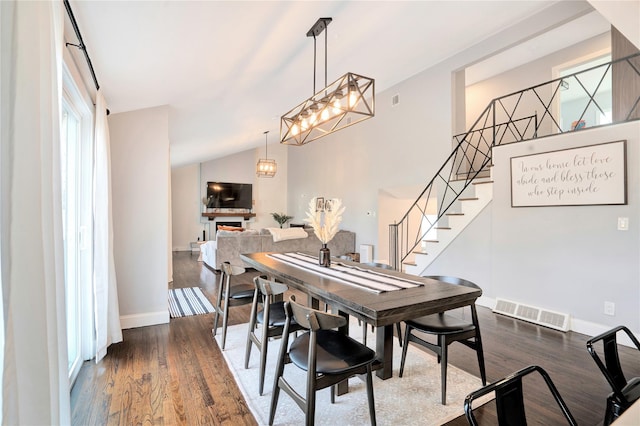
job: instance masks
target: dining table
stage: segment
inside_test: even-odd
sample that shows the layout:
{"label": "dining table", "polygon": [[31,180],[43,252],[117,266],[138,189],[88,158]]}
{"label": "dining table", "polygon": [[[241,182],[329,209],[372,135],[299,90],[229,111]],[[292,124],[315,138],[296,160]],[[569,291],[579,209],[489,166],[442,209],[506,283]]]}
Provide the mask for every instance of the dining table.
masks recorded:
{"label": "dining table", "polygon": [[[393,369],[393,325],[399,322],[474,304],[476,300],[482,294],[481,290],[452,284],[430,278],[415,276],[400,271],[384,269],[342,259],[333,258],[329,267],[319,265],[317,256],[310,253],[280,253],[258,252],[239,255],[246,265],[307,295],[309,305],[317,309],[320,301],[331,307],[333,311],[347,318],[352,316],[374,327],[376,331],[375,349],[377,358],[376,367],[376,375],[382,379],[391,378]],[[348,334],[348,327],[343,327],[342,331]]]}

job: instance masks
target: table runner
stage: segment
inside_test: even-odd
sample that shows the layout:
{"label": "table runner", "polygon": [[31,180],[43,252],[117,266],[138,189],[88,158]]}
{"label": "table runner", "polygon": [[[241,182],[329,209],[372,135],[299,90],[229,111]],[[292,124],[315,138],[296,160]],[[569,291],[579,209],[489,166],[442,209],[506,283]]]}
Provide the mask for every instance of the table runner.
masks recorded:
{"label": "table runner", "polygon": [[413,288],[425,285],[421,282],[408,279],[356,266],[350,265],[340,262],[332,262],[330,267],[323,267],[318,264],[318,257],[303,253],[292,253],[274,253],[267,255],[275,259],[316,274],[328,276],[333,279],[338,280],[346,284],[376,293],[398,290],[406,288]]}

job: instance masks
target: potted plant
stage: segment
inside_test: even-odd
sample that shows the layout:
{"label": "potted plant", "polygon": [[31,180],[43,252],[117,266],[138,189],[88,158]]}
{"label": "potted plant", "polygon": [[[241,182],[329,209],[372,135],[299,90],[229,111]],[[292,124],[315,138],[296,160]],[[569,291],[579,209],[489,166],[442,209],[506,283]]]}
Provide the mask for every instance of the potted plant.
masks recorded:
{"label": "potted plant", "polygon": [[280,228],[283,228],[284,223],[285,224],[293,218],[292,216],[287,215],[283,213],[271,213],[271,214],[273,218],[280,226]]}

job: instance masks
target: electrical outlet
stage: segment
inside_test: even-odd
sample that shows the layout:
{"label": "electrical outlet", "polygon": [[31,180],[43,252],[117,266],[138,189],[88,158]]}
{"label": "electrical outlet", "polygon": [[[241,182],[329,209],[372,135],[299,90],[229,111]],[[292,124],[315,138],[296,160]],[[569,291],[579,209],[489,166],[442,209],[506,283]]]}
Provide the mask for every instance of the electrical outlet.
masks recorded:
{"label": "electrical outlet", "polygon": [[605,315],[614,316],[615,314],[615,304],[614,302],[606,301],[604,303],[604,313]]}

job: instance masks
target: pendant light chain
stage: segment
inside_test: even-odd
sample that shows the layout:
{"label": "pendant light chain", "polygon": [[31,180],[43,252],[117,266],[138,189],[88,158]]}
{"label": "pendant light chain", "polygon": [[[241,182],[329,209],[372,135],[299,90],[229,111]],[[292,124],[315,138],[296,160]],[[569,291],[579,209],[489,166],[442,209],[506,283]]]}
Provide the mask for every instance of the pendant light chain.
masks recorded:
{"label": "pendant light chain", "polygon": [[267,140],[269,131],[266,131],[264,132],[265,136],[265,159],[268,159],[268,155]]}

